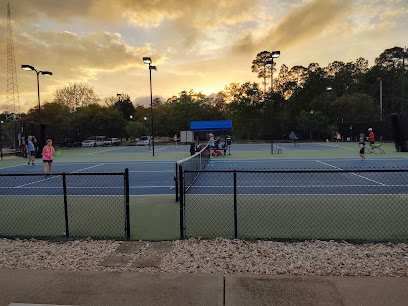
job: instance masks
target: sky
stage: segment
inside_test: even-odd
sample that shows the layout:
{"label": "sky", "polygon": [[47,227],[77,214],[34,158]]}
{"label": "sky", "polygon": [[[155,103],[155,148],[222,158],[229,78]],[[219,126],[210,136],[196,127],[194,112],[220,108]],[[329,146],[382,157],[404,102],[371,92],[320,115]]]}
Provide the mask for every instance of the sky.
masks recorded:
{"label": "sky", "polygon": [[0,0],[0,112],[7,110],[6,104],[7,76],[7,2],[11,7],[12,27],[19,95],[20,111],[24,112],[37,105],[37,88],[35,72],[20,69],[22,64],[32,65],[38,70],[54,72],[52,76],[40,76],[41,103],[52,101],[56,90],[76,82],[87,82],[102,100],[120,93],[127,93],[135,104],[148,105],[150,101],[149,70],[142,60],[143,56],[150,56],[158,71],[152,71],[153,97],[159,97],[164,101],[184,90],[192,90],[209,95],[219,92],[231,83],[262,82],[251,70],[251,63],[258,53],[264,51],[281,51],[281,56],[275,60],[278,72],[282,63],[290,68],[296,65],[308,66],[312,61],[323,67],[336,60],[349,62],[363,56],[372,67],[375,59],[386,49],[396,46],[405,47],[408,43],[408,0],[171,0]]}

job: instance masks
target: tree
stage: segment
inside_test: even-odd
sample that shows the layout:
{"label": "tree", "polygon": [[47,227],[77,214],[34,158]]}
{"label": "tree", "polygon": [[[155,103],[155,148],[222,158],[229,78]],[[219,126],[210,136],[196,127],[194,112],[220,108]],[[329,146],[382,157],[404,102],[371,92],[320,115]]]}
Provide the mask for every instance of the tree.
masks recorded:
{"label": "tree", "polygon": [[57,89],[54,94],[54,102],[62,104],[68,106],[71,112],[75,112],[79,107],[84,107],[89,105],[99,103],[100,99],[95,93],[92,87],[85,83],[74,83],[61,89]]}
{"label": "tree", "polygon": [[123,99],[118,100],[112,107],[114,107],[112,108],[118,110],[122,118],[123,118],[128,121],[129,120],[131,115],[132,117],[135,111],[135,108],[130,100],[128,95],[123,95],[126,97]]}
{"label": "tree", "polygon": [[304,134],[306,134],[308,130],[309,132],[309,137],[311,141],[312,139],[312,135],[313,133],[318,132],[320,138],[321,131],[325,131],[325,136],[327,136],[327,131],[329,126],[328,122],[330,121],[328,119],[322,112],[318,111],[313,111],[313,110],[309,112],[301,111],[301,112],[298,119],[300,127],[304,130]]}
{"label": "tree", "polygon": [[[251,65],[252,72],[256,72],[258,78],[264,78],[265,90],[266,92],[266,79],[271,77],[271,72],[272,68],[266,66],[267,61],[271,60],[271,53],[267,51],[263,51],[259,53],[258,53],[256,57],[252,62],[252,67]],[[274,61],[273,63],[274,67],[276,64]],[[275,69],[273,66],[273,71],[275,71]]]}
{"label": "tree", "polygon": [[132,122],[127,122],[125,129],[126,134],[132,139],[139,138],[144,135],[146,134],[146,129],[143,125],[143,124],[139,122],[135,122],[131,121]]}

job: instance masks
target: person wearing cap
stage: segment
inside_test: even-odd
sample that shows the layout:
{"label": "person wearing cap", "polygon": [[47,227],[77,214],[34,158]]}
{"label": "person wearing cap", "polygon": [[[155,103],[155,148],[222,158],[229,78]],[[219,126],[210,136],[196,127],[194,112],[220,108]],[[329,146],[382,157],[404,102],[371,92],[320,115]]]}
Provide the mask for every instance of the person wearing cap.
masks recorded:
{"label": "person wearing cap", "polygon": [[369,135],[368,139],[370,143],[370,145],[373,145],[375,141],[374,133],[373,132],[372,128],[369,128],[368,131],[369,131]]}

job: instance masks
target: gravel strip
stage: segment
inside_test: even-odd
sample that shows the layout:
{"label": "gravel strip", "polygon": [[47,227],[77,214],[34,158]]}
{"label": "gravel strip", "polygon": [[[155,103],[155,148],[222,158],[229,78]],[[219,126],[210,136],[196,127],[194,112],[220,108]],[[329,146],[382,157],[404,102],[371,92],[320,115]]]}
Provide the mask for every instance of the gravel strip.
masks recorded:
{"label": "gravel strip", "polygon": [[[128,271],[212,273],[275,274],[336,276],[383,276],[408,277],[408,244],[353,244],[342,242],[311,241],[290,243],[263,241],[251,242],[238,240],[218,239],[211,240],[195,239],[161,243],[172,245],[172,251],[165,253],[155,253],[147,252],[150,242],[144,242],[140,252],[132,254],[118,254],[114,252],[122,242],[114,241],[104,241],[84,240],[61,242],[52,242],[33,239],[27,240],[20,240],[0,239],[0,269],[78,270],[89,271]],[[108,267],[99,265],[105,258],[113,254],[131,258],[123,267]],[[132,261],[147,258],[153,255],[162,257],[159,267],[139,268],[132,266]]]}

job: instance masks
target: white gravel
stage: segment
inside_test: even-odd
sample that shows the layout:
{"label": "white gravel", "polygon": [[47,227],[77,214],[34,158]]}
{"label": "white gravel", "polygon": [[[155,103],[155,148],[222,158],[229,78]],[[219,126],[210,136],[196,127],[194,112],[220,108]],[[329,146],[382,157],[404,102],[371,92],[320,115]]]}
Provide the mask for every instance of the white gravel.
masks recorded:
{"label": "white gravel", "polygon": [[[82,270],[93,271],[140,271],[163,272],[218,273],[273,274],[351,276],[383,276],[408,277],[408,244],[352,244],[344,242],[321,241],[289,243],[264,241],[252,242],[238,240],[218,239],[211,240],[193,239],[162,243],[173,244],[172,252],[161,254],[145,254],[150,242],[144,242],[142,251],[134,254],[117,254],[117,256],[130,257],[129,263],[123,267],[105,267],[98,264],[104,259],[114,253],[121,242],[115,241],[102,241],[84,240],[61,242],[52,242],[33,239],[27,240],[20,240],[0,239],[0,269]],[[132,267],[132,260],[153,256],[159,256],[163,258],[158,268],[138,268]]]}

